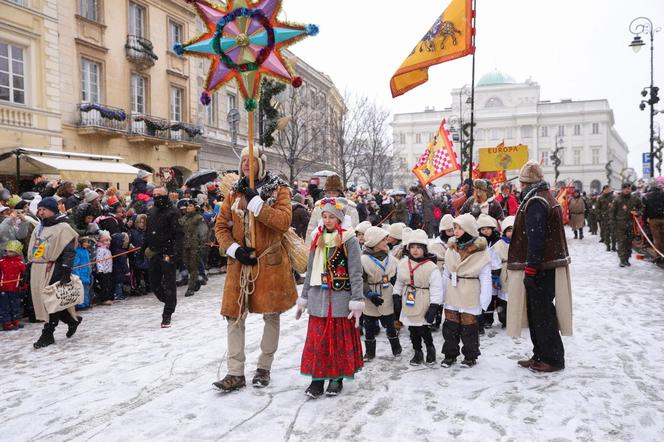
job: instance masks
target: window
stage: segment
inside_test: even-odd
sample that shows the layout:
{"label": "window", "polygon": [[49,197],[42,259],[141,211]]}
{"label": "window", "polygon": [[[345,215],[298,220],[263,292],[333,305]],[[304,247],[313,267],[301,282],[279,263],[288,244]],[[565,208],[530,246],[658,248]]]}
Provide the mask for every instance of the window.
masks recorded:
{"label": "window", "polygon": [[217,124],[218,106],[216,94],[213,94],[211,103],[207,106],[205,106],[206,124],[210,126],[216,126]]}
{"label": "window", "polygon": [[14,3],[21,6],[27,6],[27,0],[10,0],[10,2]]}
{"label": "window", "polygon": [[416,138],[415,142],[417,143],[421,143],[421,135],[420,133],[416,133],[415,140]]}
{"label": "window", "polygon": [[140,37],[145,37],[145,8],[135,3],[131,2],[129,4],[129,34]]}
{"label": "window", "polygon": [[532,126],[524,126],[521,128],[521,132],[522,138],[532,138]]}
{"label": "window", "polygon": [[236,96],[233,94],[229,94],[227,95],[228,101],[228,111],[235,109],[237,110],[236,100]]}
{"label": "window", "polygon": [[546,150],[542,150],[541,152],[542,164],[544,166],[549,166],[550,164],[550,152]]}
{"label": "window", "polygon": [[513,139],[514,137],[514,132],[512,127],[505,129],[505,138],[509,139]]}
{"label": "window", "polygon": [[593,148],[592,151],[592,164],[599,164],[600,162],[600,149],[598,148]]}
{"label": "window", "polygon": [[580,165],[581,163],[581,156],[582,150],[580,149],[574,149],[573,154],[573,164],[576,165]]}
{"label": "window", "polygon": [[558,128],[558,136],[564,136],[565,134],[565,126],[563,125],[559,125]]}
{"label": "window", "polygon": [[494,128],[490,130],[490,136],[491,140],[495,140],[498,139],[498,130]]}
{"label": "window", "polygon": [[81,59],[81,98],[82,102],[91,103],[98,103],[100,100],[100,80],[101,66],[100,64],[86,59]]}
{"label": "window", "polygon": [[184,92],[182,88],[172,86],[171,89],[170,115],[170,120],[173,121],[179,122],[183,120],[182,116],[182,105]]}
{"label": "window", "polygon": [[80,0],[80,8],[79,8],[81,16],[93,21],[98,21],[98,0]]}
{"label": "window", "polygon": [[19,104],[25,104],[25,78],[24,49],[4,42],[0,42],[0,101],[6,101]]}
{"label": "window", "polygon": [[135,74],[131,74],[131,84],[132,112],[142,114],[146,113],[145,107],[146,99],[145,100],[146,94],[145,95],[146,87],[146,81],[145,77]]}
{"label": "window", "polygon": [[576,136],[581,135],[581,125],[579,124],[575,124],[574,127],[574,135]]}
{"label": "window", "polygon": [[540,133],[541,137],[548,137],[548,127],[546,126],[542,126],[540,130]]}
{"label": "window", "polygon": [[173,52],[173,48],[176,43],[182,43],[183,35],[183,26],[180,24],[169,19],[168,23],[169,33],[169,45],[168,50]]}
{"label": "window", "polygon": [[599,134],[599,123],[592,123],[592,134]]}

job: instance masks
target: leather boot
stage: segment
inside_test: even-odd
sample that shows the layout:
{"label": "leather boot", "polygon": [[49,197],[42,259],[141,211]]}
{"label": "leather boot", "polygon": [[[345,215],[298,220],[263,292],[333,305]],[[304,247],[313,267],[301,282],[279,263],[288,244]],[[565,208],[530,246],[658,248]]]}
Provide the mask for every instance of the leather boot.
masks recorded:
{"label": "leather boot", "polygon": [[398,356],[402,353],[402,349],[398,336],[390,338],[388,338],[392,351],[393,356]]}
{"label": "leather boot", "polygon": [[212,384],[221,391],[228,392],[238,390],[246,386],[245,376],[235,376],[230,374],[225,376],[225,378]]}
{"label": "leather boot", "polygon": [[35,349],[46,347],[55,343],[53,334],[56,327],[50,323],[46,323],[43,328],[42,333],[40,337],[33,345]]}

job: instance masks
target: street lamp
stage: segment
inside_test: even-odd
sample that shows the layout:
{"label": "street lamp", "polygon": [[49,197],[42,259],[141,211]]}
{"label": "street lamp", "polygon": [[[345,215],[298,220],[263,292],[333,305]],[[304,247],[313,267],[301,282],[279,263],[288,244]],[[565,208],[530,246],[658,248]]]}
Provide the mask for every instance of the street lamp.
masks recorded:
{"label": "street lamp", "polygon": [[[652,21],[646,17],[637,17],[629,24],[629,31],[635,36],[629,45],[636,54],[645,44],[640,34],[650,34],[650,86],[646,88],[649,89],[650,95],[649,100],[640,102],[639,108],[644,111],[646,103],[650,105],[650,176],[654,177],[654,142],[655,142],[653,121],[655,113],[654,106],[659,100],[658,93],[659,89],[654,84],[654,33],[659,32],[662,28],[654,28]],[[644,88],[642,92],[642,96],[646,97]]]}

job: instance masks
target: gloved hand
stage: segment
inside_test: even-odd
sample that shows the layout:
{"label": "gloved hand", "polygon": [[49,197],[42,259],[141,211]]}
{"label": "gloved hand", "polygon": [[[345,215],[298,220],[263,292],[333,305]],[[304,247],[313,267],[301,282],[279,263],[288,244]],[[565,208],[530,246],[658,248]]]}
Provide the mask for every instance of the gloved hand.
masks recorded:
{"label": "gloved hand", "polygon": [[440,306],[441,305],[432,303],[433,304],[430,304],[428,309],[425,315],[425,319],[427,323],[432,324],[435,322],[436,316],[440,308]]}
{"label": "gloved hand", "polygon": [[376,307],[380,307],[384,302],[382,298],[380,293],[372,291],[369,291],[366,295],[367,299],[369,299]]}
{"label": "gloved hand", "polygon": [[501,289],[502,287],[501,281],[500,279],[500,275],[492,275],[492,284],[495,289]]}
{"label": "gloved hand", "polygon": [[71,268],[68,266],[63,266],[62,269],[62,274],[60,280],[60,284],[64,284],[62,285],[69,284],[71,281]]}
{"label": "gloved hand", "polygon": [[255,250],[254,248],[246,247],[239,247],[235,252],[235,257],[241,264],[246,265],[252,266],[257,264],[258,262],[257,258],[251,255]]}
{"label": "gloved hand", "polygon": [[302,315],[306,308],[299,305],[297,305],[295,319],[298,320],[300,319]]}
{"label": "gloved hand", "polygon": [[537,287],[537,283],[536,278],[537,280],[538,269],[530,266],[525,267],[524,285],[528,290],[528,288],[532,289]]}
{"label": "gloved hand", "polygon": [[364,308],[364,302],[355,302],[355,306],[353,306],[354,301],[351,301],[350,306],[352,307],[350,313],[347,318],[350,319],[355,319],[355,327],[359,329],[360,323],[360,318],[362,315]]}

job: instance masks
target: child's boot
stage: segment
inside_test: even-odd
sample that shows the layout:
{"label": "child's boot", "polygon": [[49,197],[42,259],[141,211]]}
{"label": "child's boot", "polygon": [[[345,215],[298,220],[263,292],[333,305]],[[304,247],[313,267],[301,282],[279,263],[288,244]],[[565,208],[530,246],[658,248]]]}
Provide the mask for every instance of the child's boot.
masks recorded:
{"label": "child's boot", "polygon": [[365,343],[365,347],[366,349],[364,357],[364,361],[367,362],[373,360],[375,357],[376,344],[376,340],[372,340],[366,340]]}
{"label": "child's boot", "polygon": [[426,364],[429,365],[435,364],[436,360],[436,351],[434,346],[432,345],[427,345],[426,348]]}
{"label": "child's boot", "polygon": [[388,338],[392,351],[393,356],[398,356],[402,353],[402,349],[398,336]]}

